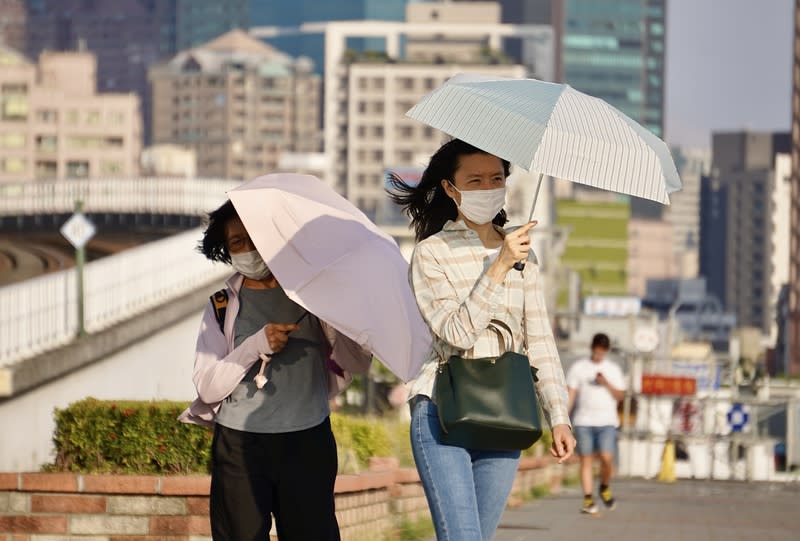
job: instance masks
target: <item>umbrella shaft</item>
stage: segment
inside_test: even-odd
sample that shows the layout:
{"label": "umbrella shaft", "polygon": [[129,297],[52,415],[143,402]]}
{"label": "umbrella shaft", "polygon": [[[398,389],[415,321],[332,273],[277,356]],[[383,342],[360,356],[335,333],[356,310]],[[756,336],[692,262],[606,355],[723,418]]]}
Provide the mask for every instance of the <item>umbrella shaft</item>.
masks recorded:
{"label": "umbrella shaft", "polygon": [[539,194],[543,179],[543,173],[540,173],[533,201],[528,220],[529,223],[532,220]]}

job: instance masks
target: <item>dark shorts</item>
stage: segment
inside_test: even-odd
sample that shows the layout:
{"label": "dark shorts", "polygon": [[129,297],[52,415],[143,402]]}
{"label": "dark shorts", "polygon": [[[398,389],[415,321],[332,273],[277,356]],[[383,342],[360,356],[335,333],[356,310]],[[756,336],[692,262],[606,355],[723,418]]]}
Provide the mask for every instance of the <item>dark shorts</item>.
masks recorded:
{"label": "dark shorts", "polygon": [[616,446],[617,430],[616,426],[575,426],[574,432],[577,442],[577,454],[581,456],[586,456],[604,452],[614,455]]}

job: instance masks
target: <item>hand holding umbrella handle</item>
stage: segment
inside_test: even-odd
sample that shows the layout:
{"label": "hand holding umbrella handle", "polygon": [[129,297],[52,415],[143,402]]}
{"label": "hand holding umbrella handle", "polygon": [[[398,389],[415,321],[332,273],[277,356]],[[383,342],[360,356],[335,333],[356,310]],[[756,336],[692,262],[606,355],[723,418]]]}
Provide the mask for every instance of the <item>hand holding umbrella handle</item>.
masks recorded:
{"label": "hand holding umbrella handle", "polygon": [[[533,216],[543,179],[543,173],[540,173],[538,179],[536,189],[533,200],[528,220],[529,224],[533,220]],[[525,261],[523,260],[515,263],[513,266],[514,269],[520,272],[524,270],[525,266]]]}

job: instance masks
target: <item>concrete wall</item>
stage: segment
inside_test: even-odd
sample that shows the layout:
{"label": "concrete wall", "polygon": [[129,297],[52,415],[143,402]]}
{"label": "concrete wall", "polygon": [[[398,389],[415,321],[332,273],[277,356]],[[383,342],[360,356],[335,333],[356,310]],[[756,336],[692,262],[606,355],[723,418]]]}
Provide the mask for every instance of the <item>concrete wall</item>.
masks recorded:
{"label": "concrete wall", "polygon": [[200,322],[200,313],[198,312],[129,347],[123,349],[96,363],[46,384],[15,398],[0,403],[0,426],[3,430],[3,436],[0,440],[0,471],[31,471],[52,460],[53,454],[52,438],[54,429],[53,410],[90,396],[100,399],[117,399],[148,400],[152,399],[191,400],[194,396],[194,389],[191,379],[196,337]]}

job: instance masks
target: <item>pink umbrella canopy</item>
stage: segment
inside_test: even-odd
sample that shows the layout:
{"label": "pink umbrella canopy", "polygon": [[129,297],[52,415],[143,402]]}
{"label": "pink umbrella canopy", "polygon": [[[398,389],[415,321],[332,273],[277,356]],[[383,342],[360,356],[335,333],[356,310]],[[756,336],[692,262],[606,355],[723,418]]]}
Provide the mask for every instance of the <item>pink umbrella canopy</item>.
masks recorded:
{"label": "pink umbrella canopy", "polygon": [[430,332],[420,313],[408,281],[408,265],[392,237],[384,233],[353,205],[316,177],[302,174],[278,173],[259,177],[232,190],[228,194],[255,246],[289,297],[303,307],[370,351],[404,382],[414,378],[430,351],[431,339]]}

